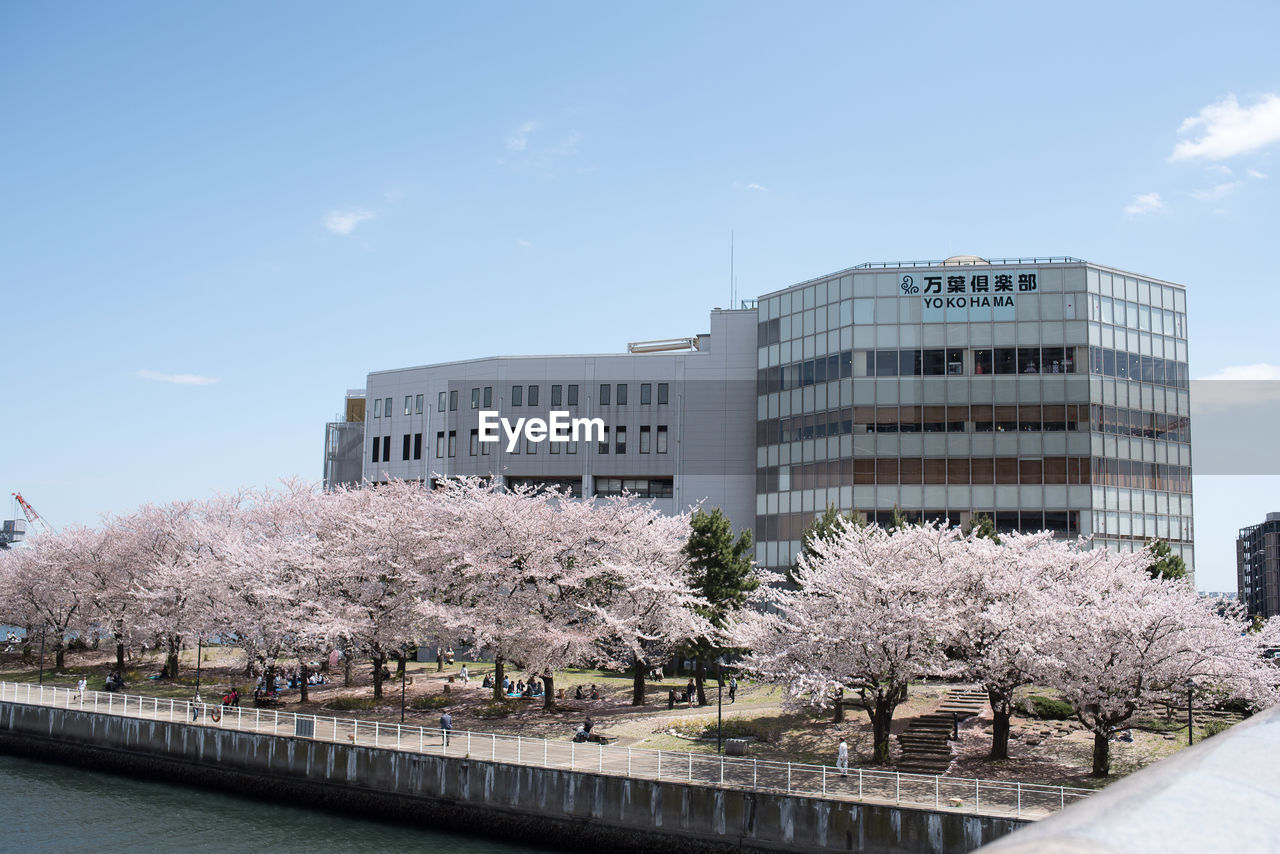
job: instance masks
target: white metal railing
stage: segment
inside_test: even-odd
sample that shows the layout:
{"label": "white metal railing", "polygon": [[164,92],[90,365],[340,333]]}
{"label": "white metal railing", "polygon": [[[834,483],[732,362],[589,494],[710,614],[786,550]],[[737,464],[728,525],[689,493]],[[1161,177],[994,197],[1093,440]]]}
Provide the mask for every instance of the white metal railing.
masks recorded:
{"label": "white metal railing", "polygon": [[525,736],[452,730],[447,733],[440,728],[293,713],[272,709],[223,707],[218,704],[90,691],[26,683],[0,682],[0,702],[6,701],[265,734],[524,765],[835,799],[900,804],[948,811],[1023,818],[1040,818],[1092,794],[1093,790],[1010,781],[996,781],[859,768],[843,771],[831,766],[553,740]]}

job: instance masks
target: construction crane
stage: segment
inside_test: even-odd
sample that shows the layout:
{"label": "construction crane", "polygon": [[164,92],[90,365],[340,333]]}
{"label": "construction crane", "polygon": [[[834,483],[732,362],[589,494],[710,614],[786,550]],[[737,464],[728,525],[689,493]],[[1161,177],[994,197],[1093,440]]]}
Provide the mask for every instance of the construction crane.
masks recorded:
{"label": "construction crane", "polygon": [[34,524],[38,522],[45,528],[52,533],[56,533],[56,529],[42,516],[40,515],[30,503],[25,500],[21,494],[16,492],[12,494],[22,511],[28,522]]}

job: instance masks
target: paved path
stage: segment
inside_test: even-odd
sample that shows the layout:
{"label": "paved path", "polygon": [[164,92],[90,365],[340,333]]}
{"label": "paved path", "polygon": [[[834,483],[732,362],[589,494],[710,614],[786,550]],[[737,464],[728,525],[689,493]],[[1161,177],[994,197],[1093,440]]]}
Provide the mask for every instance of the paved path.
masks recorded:
{"label": "paved path", "polygon": [[87,691],[82,698],[73,689],[0,682],[0,700],[279,736],[297,737],[432,755],[634,777],[880,803],[891,803],[957,812],[1030,819],[1040,818],[1091,793],[1085,790],[1012,782],[907,774],[871,769],[851,769],[845,777],[833,767],[595,744],[508,735],[453,731],[446,743],[439,728],[305,715],[271,709],[229,708],[183,701]]}

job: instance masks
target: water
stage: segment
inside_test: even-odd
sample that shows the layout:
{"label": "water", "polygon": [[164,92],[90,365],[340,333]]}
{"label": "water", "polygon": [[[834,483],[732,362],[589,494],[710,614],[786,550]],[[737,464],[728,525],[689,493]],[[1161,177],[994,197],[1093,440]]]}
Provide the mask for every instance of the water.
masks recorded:
{"label": "water", "polygon": [[227,852],[237,850],[339,854],[346,852],[456,852],[460,854],[547,854],[543,849],[365,820],[341,815],[227,795],[204,789],[182,787],[0,755],[0,813],[6,817],[0,835],[0,851],[99,853],[105,851],[154,852]]}

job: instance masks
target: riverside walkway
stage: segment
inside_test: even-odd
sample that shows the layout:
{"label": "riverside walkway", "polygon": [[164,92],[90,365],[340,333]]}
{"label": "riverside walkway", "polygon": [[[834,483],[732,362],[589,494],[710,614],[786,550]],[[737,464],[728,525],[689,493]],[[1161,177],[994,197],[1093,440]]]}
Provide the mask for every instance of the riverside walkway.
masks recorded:
{"label": "riverside walkway", "polygon": [[941,811],[1028,820],[1042,818],[1092,794],[1092,790],[1038,784],[901,773],[876,769],[849,768],[847,774],[828,766],[616,746],[519,736],[454,730],[446,735],[440,728],[293,713],[271,709],[224,708],[216,704],[109,693],[0,681],[0,701],[285,737],[292,737],[462,759],[694,784],[709,787],[782,793],[844,801],[900,805]]}

